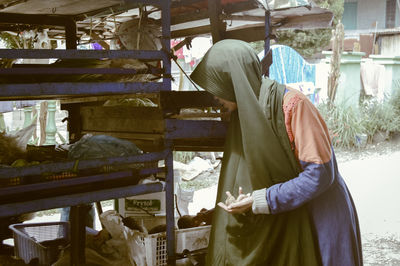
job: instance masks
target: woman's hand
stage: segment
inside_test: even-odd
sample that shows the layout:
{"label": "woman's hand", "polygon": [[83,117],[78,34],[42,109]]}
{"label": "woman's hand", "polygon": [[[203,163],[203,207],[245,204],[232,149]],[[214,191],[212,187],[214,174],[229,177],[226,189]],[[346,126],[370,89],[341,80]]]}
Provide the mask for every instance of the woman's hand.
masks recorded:
{"label": "woman's hand", "polygon": [[225,202],[226,203],[220,202],[217,205],[222,208],[229,213],[234,214],[239,214],[247,212],[248,210],[252,208],[253,199],[250,193],[246,194],[244,194],[241,187],[239,187],[239,194],[237,198],[235,199],[229,191],[226,192],[227,198]]}

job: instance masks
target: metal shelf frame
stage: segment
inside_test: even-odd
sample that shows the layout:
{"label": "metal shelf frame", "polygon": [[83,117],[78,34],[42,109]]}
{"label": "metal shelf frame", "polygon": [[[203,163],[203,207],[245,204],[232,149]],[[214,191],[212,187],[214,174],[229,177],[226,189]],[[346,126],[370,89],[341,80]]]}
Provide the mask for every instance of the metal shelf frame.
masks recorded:
{"label": "metal shelf frame", "polygon": [[[0,201],[0,216],[8,216],[28,212],[67,206],[76,206],[71,208],[71,224],[72,254],[71,265],[81,265],[85,261],[82,235],[84,226],[79,220],[80,211],[78,206],[82,204],[114,198],[118,198],[166,190],[166,198],[167,245],[168,265],[175,265],[174,205],[173,158],[174,140],[181,138],[224,138],[227,127],[226,123],[213,121],[198,121],[165,119],[165,134],[164,151],[135,156],[108,158],[96,160],[83,160],[79,162],[79,169],[87,169],[117,163],[126,163],[164,160],[165,168],[143,169],[138,175],[153,172],[165,172],[165,187],[159,183],[144,185],[137,185],[131,184],[121,187],[106,188],[99,186],[84,192],[77,190],[67,194],[57,195],[48,194],[44,199],[33,195],[37,192],[54,189],[64,186],[76,187],[82,184],[95,184],[107,180],[133,177],[133,172],[125,171],[83,177],[78,179],[55,181],[51,184],[42,183],[26,185],[20,187],[0,189],[0,193],[11,196],[27,192],[26,200],[12,202]],[[138,82],[128,83],[108,82],[104,83],[74,82],[56,83],[0,84],[0,100],[45,99],[55,99],[69,97],[111,95],[141,93],[162,93],[171,91],[171,60],[169,55],[171,34],[171,16],[170,12],[172,0],[125,0],[125,4],[132,8],[141,4],[158,6],[161,10],[162,32],[162,51],[156,51],[98,51],[76,50],[76,26],[73,18],[63,17],[24,15],[13,16],[8,14],[0,19],[0,23],[7,22],[18,23],[36,24],[39,18],[51,24],[65,26],[67,41],[67,50],[12,50],[0,49],[0,58],[54,58],[71,59],[86,58],[90,59],[113,58],[128,58],[162,60],[163,68],[161,72],[163,78],[161,82],[150,82],[146,83]],[[121,69],[99,69],[95,70],[51,68],[46,67],[33,69],[27,65],[12,69],[0,69],[0,75],[48,74],[74,74],[78,73],[131,74],[135,70]],[[75,162],[64,162],[26,167],[5,169],[0,169],[0,177],[19,177],[29,175],[39,175],[45,172],[71,170],[74,166]],[[215,27],[211,32],[214,43],[228,36],[219,21],[217,9],[209,12],[210,20]],[[269,51],[269,36],[271,21],[270,12],[265,13],[265,52]],[[219,1],[208,0],[209,6],[218,8]],[[184,0],[182,4],[194,3],[199,0]],[[268,69],[268,62],[263,62],[264,70]],[[182,2],[174,2],[175,7]]]}
{"label": "metal shelf frame", "polygon": [[[27,189],[23,192],[32,194],[26,196],[23,201],[17,202],[2,202],[0,205],[0,214],[5,217],[23,214],[29,212],[65,207],[70,206],[74,206],[116,198],[120,198],[144,194],[164,191],[163,183],[159,183],[140,185],[132,185],[121,187],[78,193],[71,192],[70,194],[66,195],[50,196],[40,199],[34,199],[34,194],[40,189],[37,187],[31,190]],[[107,175],[95,176],[98,178],[112,180],[112,177],[119,178],[131,175],[131,172],[117,172]],[[54,181],[60,185],[64,184],[65,182]],[[46,186],[46,189],[52,189],[52,186]]]}
{"label": "metal shelf frame", "polygon": [[[95,175],[81,178],[17,186],[0,189],[6,195],[10,196],[26,193],[26,197],[20,201],[14,202],[0,201],[0,216],[5,217],[23,213],[67,206],[71,206],[71,236],[72,248],[71,265],[80,265],[85,263],[84,250],[84,226],[78,217],[81,213],[78,205],[103,200],[117,198],[162,191],[166,192],[167,251],[169,263],[175,265],[175,235],[173,169],[172,140],[165,140],[165,151],[158,153],[152,153],[128,157],[109,158],[96,160],[84,160],[79,162],[79,169],[98,167],[115,163],[127,163],[164,160],[165,167],[154,169],[143,169],[141,173],[157,172],[161,171],[165,172],[165,187],[160,183],[141,185],[130,185],[112,188],[94,187],[91,191],[77,192],[71,191],[67,194],[61,195],[49,195],[43,198],[38,197],[36,193],[64,186],[78,187],[83,184],[99,183],[125,177],[132,177],[132,173],[129,171]],[[41,20],[49,24],[65,26],[67,41],[67,50],[32,50],[26,49],[16,50],[0,49],[0,58],[59,58],[66,59],[89,58],[129,58],[162,60],[164,77],[161,82],[136,83],[119,83],[115,82],[101,83],[89,83],[83,82],[11,84],[0,84],[0,100],[29,99],[35,98],[40,99],[56,98],[71,96],[91,96],[117,94],[150,93],[171,90],[171,62],[169,53],[171,36],[170,25],[170,0],[125,0],[126,5],[134,7],[140,4],[160,6],[162,16],[162,51],[98,51],[76,50],[76,26],[71,18],[56,18],[51,16],[19,15],[12,15],[2,16],[1,22],[16,23],[37,24]],[[62,162],[27,167],[0,169],[0,178],[22,177],[28,175],[39,175],[45,172],[71,170],[74,166],[74,162]],[[32,69],[28,66],[12,70],[6,69],[0,70],[0,75],[17,75],[32,74]],[[79,72],[80,70],[46,68],[45,70],[34,70],[38,74],[46,73],[53,74],[74,74]],[[103,70],[86,70],[86,72],[95,73],[119,74],[134,73],[130,70],[113,69]]]}
{"label": "metal shelf frame", "polygon": [[12,100],[19,99],[17,100],[34,99],[54,99],[73,96],[97,96],[104,95],[123,94],[146,93],[154,93],[162,91],[167,91],[170,89],[165,86],[164,82],[143,83],[139,82],[125,83],[110,82],[98,83],[80,82],[72,83],[67,82],[63,83],[48,83],[14,84],[0,84],[0,100]]}

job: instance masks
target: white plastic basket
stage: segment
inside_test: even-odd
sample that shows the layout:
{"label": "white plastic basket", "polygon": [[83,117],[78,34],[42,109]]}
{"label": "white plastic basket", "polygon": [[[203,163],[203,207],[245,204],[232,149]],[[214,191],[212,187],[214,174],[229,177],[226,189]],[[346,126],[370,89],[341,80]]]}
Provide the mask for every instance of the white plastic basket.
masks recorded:
{"label": "white plastic basket", "polygon": [[[193,251],[206,248],[208,247],[211,228],[211,224],[207,226],[203,226],[192,228],[185,229],[175,230],[175,247],[176,245],[175,253],[183,253],[184,250]],[[167,249],[166,232],[149,235],[144,238],[144,241],[146,253],[146,262],[148,266],[156,266],[167,265]]]}
{"label": "white plastic basket", "polygon": [[[49,222],[47,223],[38,223],[16,224],[10,225],[10,229],[13,231],[15,256],[23,259],[25,263],[29,263],[34,259],[38,259],[39,265],[50,265],[57,260],[60,251],[69,241],[69,222]],[[50,243],[54,243],[54,245],[50,245],[44,244],[45,242]],[[60,246],[61,242],[63,246]]]}

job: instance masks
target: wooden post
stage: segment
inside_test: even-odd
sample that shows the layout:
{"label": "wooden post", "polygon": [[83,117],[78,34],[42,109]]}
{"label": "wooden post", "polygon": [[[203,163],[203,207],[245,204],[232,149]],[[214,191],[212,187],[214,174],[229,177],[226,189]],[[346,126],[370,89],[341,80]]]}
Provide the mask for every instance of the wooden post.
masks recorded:
{"label": "wooden post", "polygon": [[76,104],[62,104],[61,106],[62,110],[66,110],[68,112],[67,125],[67,129],[69,136],[69,143],[73,143],[79,140],[82,136],[82,118],[80,113],[81,107],[79,103],[74,103]]}
{"label": "wooden post", "polygon": [[47,101],[43,101],[40,105],[39,123],[40,125],[40,139],[39,146],[43,145],[45,143],[46,135],[46,130],[47,112],[48,107],[47,109],[48,104]]}
{"label": "wooden post", "polygon": [[[38,111],[37,109],[38,105],[36,104],[32,106],[32,122],[35,123],[35,127],[32,137],[32,144],[37,145],[38,141],[37,143],[37,115]],[[36,121],[33,121],[34,120]]]}
{"label": "wooden post", "polygon": [[222,9],[221,8],[221,1],[219,0],[208,0],[208,9],[211,27],[211,31],[212,35],[213,43],[215,43],[225,38],[223,32],[224,34],[225,29],[224,25],[219,17],[221,13]]}
{"label": "wooden post", "polygon": [[65,26],[66,38],[66,49],[76,49],[77,47],[77,29],[75,21],[72,19],[68,21]]}
{"label": "wooden post", "polygon": [[340,71],[341,57],[343,49],[344,43],[343,45],[344,35],[344,27],[342,23],[338,23],[335,30],[332,31],[333,36],[332,53],[330,60],[330,69],[328,79],[328,97],[330,105],[334,103],[336,97],[336,93],[338,85],[339,85]]}
{"label": "wooden post", "polygon": [[74,266],[85,265],[85,220],[81,217],[85,217],[87,213],[87,205],[79,205],[77,206],[71,206],[70,211],[70,217],[69,217],[71,228],[71,256],[70,265]]}

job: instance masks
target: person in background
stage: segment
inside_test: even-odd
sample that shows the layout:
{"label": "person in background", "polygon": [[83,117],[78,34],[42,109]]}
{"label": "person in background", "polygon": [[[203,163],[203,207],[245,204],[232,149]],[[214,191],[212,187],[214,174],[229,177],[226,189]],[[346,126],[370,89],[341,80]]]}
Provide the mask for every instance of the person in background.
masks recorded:
{"label": "person in background", "polygon": [[[191,75],[193,81],[212,94],[231,112],[230,125],[227,133],[217,195],[218,207],[214,212],[206,265],[266,265],[281,266],[294,265],[298,266],[323,265],[362,265],[362,252],[359,225],[356,210],[348,188],[339,173],[327,126],[315,107],[302,93],[262,76],[261,65],[256,53],[247,43],[237,40],[222,40],[211,47]],[[238,192],[236,197],[231,194]]]}

